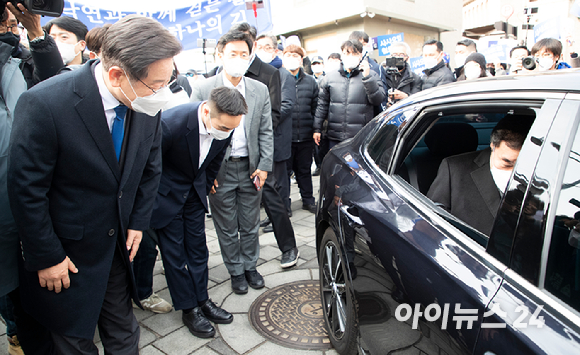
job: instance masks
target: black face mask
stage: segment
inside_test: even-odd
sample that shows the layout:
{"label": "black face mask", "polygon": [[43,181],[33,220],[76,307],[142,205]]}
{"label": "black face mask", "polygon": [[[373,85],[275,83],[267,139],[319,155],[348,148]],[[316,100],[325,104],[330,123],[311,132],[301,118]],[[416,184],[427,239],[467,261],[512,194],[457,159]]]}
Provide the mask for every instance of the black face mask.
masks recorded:
{"label": "black face mask", "polygon": [[3,34],[0,34],[0,41],[5,43],[13,47],[14,47],[12,54],[13,55],[19,51],[20,36],[15,34],[11,32],[7,32]]}

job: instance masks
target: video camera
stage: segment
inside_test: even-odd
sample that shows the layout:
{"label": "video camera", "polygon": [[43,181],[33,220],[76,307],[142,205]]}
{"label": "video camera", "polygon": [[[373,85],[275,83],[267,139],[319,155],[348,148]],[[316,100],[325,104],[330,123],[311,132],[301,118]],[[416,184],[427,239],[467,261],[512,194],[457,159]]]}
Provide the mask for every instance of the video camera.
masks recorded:
{"label": "video camera", "polygon": [[405,58],[391,57],[387,58],[383,64],[385,68],[385,72],[388,74],[400,74],[400,71],[404,69],[405,67]]}
{"label": "video camera", "polygon": [[8,1],[10,1],[17,9],[17,4],[20,3],[24,5],[31,13],[45,16],[54,17],[58,17],[62,14],[64,7],[64,0],[4,0],[0,0],[0,11],[3,19],[6,9],[6,5]]}

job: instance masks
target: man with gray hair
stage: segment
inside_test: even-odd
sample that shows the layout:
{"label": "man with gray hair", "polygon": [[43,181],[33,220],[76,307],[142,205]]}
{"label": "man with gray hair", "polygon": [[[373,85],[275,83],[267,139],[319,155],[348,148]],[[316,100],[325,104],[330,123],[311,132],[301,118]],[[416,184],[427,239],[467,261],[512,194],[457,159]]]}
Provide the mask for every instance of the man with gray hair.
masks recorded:
{"label": "man with gray hair", "polygon": [[381,78],[385,87],[386,95],[382,106],[387,107],[417,92],[421,91],[421,77],[413,72],[409,63],[410,46],[404,42],[395,42],[390,47],[390,55],[381,66]]}
{"label": "man with gray hair", "polygon": [[[9,160],[8,181],[11,208],[19,229],[22,252],[20,275],[20,290],[23,308],[47,335],[50,350],[42,353],[75,354],[99,354],[93,339],[97,325],[106,354],[138,354],[139,327],[132,310],[131,298],[139,304],[130,263],[138,250],[143,230],[148,227],[161,173],[161,129],[159,112],[172,95],[168,87],[173,69],[173,57],[182,50],[179,41],[157,21],[145,17],[130,15],[111,26],[104,37],[102,48],[102,62],[91,60],[77,70],[48,79],[22,95],[16,107]],[[30,328],[18,325],[19,333]]]}

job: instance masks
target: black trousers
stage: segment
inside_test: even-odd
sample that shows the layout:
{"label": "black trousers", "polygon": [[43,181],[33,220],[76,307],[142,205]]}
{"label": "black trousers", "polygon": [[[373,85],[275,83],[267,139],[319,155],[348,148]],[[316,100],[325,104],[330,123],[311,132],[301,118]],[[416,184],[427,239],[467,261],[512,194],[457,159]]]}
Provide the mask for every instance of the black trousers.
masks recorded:
{"label": "black trousers", "polygon": [[[278,183],[276,177],[277,174],[274,172],[269,174],[263,187],[262,194],[262,201],[266,212],[271,222],[277,243],[280,251],[285,252],[296,247],[295,235],[292,226],[287,210],[287,202],[283,200],[278,191]],[[280,164],[286,165],[286,161],[278,163],[274,163],[274,169],[279,168]]]}
{"label": "black trousers", "polygon": [[139,299],[143,300],[151,296],[153,292],[153,274],[158,252],[157,249],[157,236],[154,230],[150,229],[143,232],[143,237],[136,255],[133,261],[133,270]]}
{"label": "black trousers", "polygon": [[293,171],[294,171],[296,180],[298,184],[303,204],[311,205],[315,203],[315,199],[313,196],[313,189],[311,172],[312,158],[312,151],[314,143],[312,140],[302,142],[292,142],[292,154],[290,162]]}
{"label": "black trousers", "polygon": [[[140,332],[138,323],[134,315],[129,290],[129,283],[127,279],[127,271],[117,245],[112,264],[105,296],[98,322],[98,328],[100,336],[106,355],[120,354],[139,355],[139,344]],[[50,336],[54,345],[55,354],[72,355],[98,355],[98,350],[92,339],[87,339],[64,336],[50,331]]]}
{"label": "black trousers", "polygon": [[158,237],[167,282],[174,306],[176,310],[194,308],[208,299],[207,287],[208,283],[208,253],[205,230],[205,209],[196,192],[192,191],[181,211],[166,227],[156,230]]}
{"label": "black trousers", "polygon": [[[31,315],[24,311],[20,296],[19,288],[18,288],[8,294],[14,306],[14,316],[17,327],[17,336],[23,350],[26,355],[51,355],[56,353],[54,347],[49,330],[42,325],[34,318]],[[20,258],[19,263],[23,260]]]}

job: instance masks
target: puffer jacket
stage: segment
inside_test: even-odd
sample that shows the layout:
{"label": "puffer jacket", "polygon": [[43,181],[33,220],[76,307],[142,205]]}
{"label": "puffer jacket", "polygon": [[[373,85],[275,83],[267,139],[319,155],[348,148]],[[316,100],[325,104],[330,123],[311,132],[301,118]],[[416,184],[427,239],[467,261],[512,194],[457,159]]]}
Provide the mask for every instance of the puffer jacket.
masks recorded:
{"label": "puffer jacket", "polygon": [[424,75],[422,78],[422,90],[426,90],[431,88],[449,83],[451,83],[455,81],[454,75],[451,71],[445,64],[445,63],[442,59],[435,67],[428,69],[423,70]]}
{"label": "puffer jacket", "polygon": [[324,120],[328,117],[328,139],[339,141],[354,137],[374,116],[374,106],[380,105],[385,97],[385,91],[381,80],[375,71],[371,70],[369,76],[363,77],[362,72],[356,69],[348,73],[342,67],[339,71],[328,73],[320,83],[318,105],[315,116],[314,131],[320,134]]}
{"label": "puffer jacket", "polygon": [[318,99],[318,84],[313,77],[304,73],[303,69],[299,69],[298,78],[296,81],[296,97],[297,99],[292,112],[292,142],[312,141],[314,120]]}

